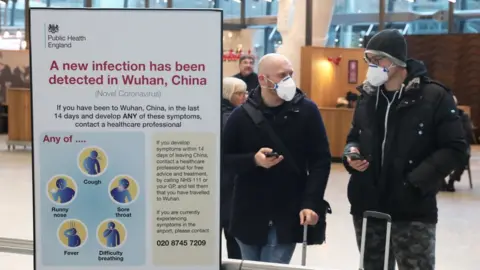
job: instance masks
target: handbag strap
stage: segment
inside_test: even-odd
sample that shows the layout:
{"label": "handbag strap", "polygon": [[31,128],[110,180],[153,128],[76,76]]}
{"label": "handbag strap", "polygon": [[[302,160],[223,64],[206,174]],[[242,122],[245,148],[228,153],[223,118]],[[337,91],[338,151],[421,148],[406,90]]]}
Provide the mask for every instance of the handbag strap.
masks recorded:
{"label": "handbag strap", "polygon": [[301,171],[297,165],[294,161],[289,151],[275,132],[271,126],[266,120],[262,112],[256,108],[251,104],[247,102],[242,105],[242,107],[250,117],[256,126],[265,131],[268,135],[272,141],[276,149],[278,149],[278,152],[284,156],[285,160],[294,171],[298,175],[302,175]]}

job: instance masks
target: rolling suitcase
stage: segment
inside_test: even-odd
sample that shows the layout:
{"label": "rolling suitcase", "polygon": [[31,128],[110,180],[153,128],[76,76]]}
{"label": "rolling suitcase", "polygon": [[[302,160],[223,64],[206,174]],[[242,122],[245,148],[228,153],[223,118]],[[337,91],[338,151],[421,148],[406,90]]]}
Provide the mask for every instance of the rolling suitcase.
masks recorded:
{"label": "rolling suitcase", "polygon": [[365,245],[366,239],[367,219],[372,217],[375,218],[385,220],[387,221],[386,236],[385,253],[384,257],[385,259],[384,266],[384,270],[388,270],[389,252],[390,247],[391,229],[392,221],[390,215],[384,213],[372,211],[366,211],[363,216],[362,233],[361,237],[360,258],[360,263],[359,270],[364,270]]}

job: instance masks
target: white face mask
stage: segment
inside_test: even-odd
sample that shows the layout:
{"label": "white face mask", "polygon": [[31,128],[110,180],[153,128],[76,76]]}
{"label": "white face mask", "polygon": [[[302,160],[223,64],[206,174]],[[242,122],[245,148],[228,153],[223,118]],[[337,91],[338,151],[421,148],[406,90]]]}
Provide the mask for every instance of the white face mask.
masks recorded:
{"label": "white face mask", "polygon": [[371,64],[369,64],[369,67],[367,73],[367,81],[373,86],[377,87],[382,85],[388,81],[388,69],[383,67]]}
{"label": "white face mask", "polygon": [[278,83],[274,84],[274,89],[279,97],[285,101],[291,101],[294,97],[296,93],[296,85],[292,77],[288,76],[287,76]]}

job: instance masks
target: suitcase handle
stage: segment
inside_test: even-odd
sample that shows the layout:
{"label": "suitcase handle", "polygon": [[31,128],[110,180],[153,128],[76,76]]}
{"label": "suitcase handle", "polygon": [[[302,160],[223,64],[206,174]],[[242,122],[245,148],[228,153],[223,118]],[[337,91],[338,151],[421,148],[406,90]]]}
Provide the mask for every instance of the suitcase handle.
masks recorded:
{"label": "suitcase handle", "polygon": [[365,245],[366,240],[367,222],[368,218],[372,217],[375,218],[385,220],[387,221],[386,228],[386,238],[384,260],[384,270],[388,270],[389,258],[390,243],[391,233],[392,220],[389,214],[373,211],[365,211],[363,215],[362,230],[361,234],[360,255],[360,263],[359,270],[364,270]]}
{"label": "suitcase handle", "polygon": [[367,219],[371,217],[379,219],[386,220],[387,222],[391,222],[392,220],[391,216],[385,213],[378,212],[374,211],[365,211],[363,215],[363,218],[367,218]]}
{"label": "suitcase handle", "polygon": [[301,264],[302,266],[306,266],[307,249],[308,241],[308,226],[306,223],[303,228],[303,235],[302,252],[302,257]]}

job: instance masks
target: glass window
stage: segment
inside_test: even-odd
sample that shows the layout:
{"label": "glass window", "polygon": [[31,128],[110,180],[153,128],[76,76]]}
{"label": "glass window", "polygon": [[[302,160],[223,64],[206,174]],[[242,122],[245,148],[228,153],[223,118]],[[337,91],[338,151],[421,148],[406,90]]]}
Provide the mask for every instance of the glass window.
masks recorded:
{"label": "glass window", "polygon": [[429,35],[446,34],[448,31],[448,23],[446,22],[439,22],[435,20],[431,19],[421,19],[423,20],[419,20],[408,23],[408,25],[407,34],[414,35]]}
{"label": "glass window", "polygon": [[[417,0],[413,1],[401,0],[386,0],[386,11],[389,12],[434,12],[448,9],[449,1],[447,0]],[[374,13],[378,12],[379,6],[379,0],[335,0],[335,14],[348,13]],[[455,6],[457,10],[471,10],[480,9],[480,0],[456,0]]]}
{"label": "glass window", "polygon": [[[396,0],[385,0],[386,4],[386,12],[400,12],[417,11],[421,12],[436,11],[448,8],[448,0],[441,0],[437,1],[427,0],[415,0],[414,2],[405,0],[400,1]],[[334,14],[348,13],[377,13],[379,10],[379,0],[336,0]],[[458,0],[457,3],[461,1],[477,1],[475,0]]]}
{"label": "glass window", "polygon": [[[480,33],[480,18],[465,19],[465,20],[461,19],[457,17],[455,20],[455,29],[460,33],[472,34],[473,33],[477,34]],[[455,10],[458,11],[470,10],[474,10],[478,11],[480,8],[480,0],[458,0],[455,5]]]}
{"label": "glass window", "polygon": [[[409,11],[428,12],[433,12],[441,10],[445,10],[448,9],[449,1],[436,1],[422,0],[418,0],[413,3],[408,3],[409,5]],[[394,7],[394,11],[402,11],[399,9],[395,9]]]}
{"label": "glass window", "polygon": [[412,4],[414,4],[414,3],[406,1],[394,1],[388,0],[386,4],[386,11],[391,13],[392,12],[407,12],[412,11]]}
{"label": "glass window", "polygon": [[[245,13],[246,17],[259,17],[269,15],[276,15],[278,11],[278,0],[243,0],[245,3]],[[220,8],[224,9],[224,18],[236,18],[240,17],[241,5],[242,0],[221,0],[217,0]],[[173,0],[178,1],[180,0]]]}
{"label": "glass window", "polygon": [[[261,0],[244,0],[246,5],[246,17],[257,17],[266,16],[267,14],[267,1]],[[271,6],[271,1],[268,1],[270,4],[269,5]]]}
{"label": "glass window", "polygon": [[[50,7],[57,7],[76,8],[83,8],[84,6],[84,0],[50,0],[50,1],[43,0],[41,1],[36,1],[39,2],[44,2],[46,5],[49,1],[50,2]],[[33,1],[29,1],[31,2],[30,5],[33,6],[31,5],[35,2]]]}
{"label": "glass window", "polygon": [[480,19],[468,19],[470,20],[460,21],[459,24],[459,29],[461,33],[480,33]]}
{"label": "glass window", "polygon": [[130,8],[145,8],[145,0],[128,0],[128,5],[126,5]]}
{"label": "glass window", "polygon": [[[144,8],[145,6],[145,0],[93,0],[92,5],[93,7],[100,8]],[[150,2],[150,6],[153,6],[157,0],[151,0]],[[63,1],[61,0],[55,0],[58,1]],[[82,0],[76,0],[79,1],[84,1]]]}
{"label": "glass window", "polygon": [[[435,11],[449,8],[448,7],[448,0],[443,1],[421,0],[409,1],[385,0],[385,11],[390,12],[400,12],[417,11],[422,12]],[[360,12],[367,13],[373,13],[378,12],[379,7],[380,8],[378,0],[336,0],[335,5],[335,13],[356,13]],[[462,1],[467,2],[477,0],[458,0],[457,4]]]}
{"label": "glass window", "polygon": [[[397,13],[396,19],[402,21],[394,22],[386,22],[385,28],[395,28],[408,35],[435,35],[448,33],[448,22],[441,22],[437,20],[426,18],[410,21],[411,17],[407,13],[397,14],[401,12],[426,12],[431,13],[442,11],[446,13],[450,1],[430,0],[401,1],[395,0],[386,0],[386,12],[391,13]],[[355,47],[356,39],[363,39],[363,35],[359,31],[367,32],[367,28],[371,30],[367,33],[371,36],[377,32],[378,24],[373,16],[361,23],[357,23],[353,18],[359,12],[367,12],[371,15],[375,15],[378,11],[378,0],[336,0],[336,5],[335,10],[336,14],[350,14],[348,15],[334,17],[332,23],[339,27],[339,32],[330,33],[328,46],[351,47]],[[458,33],[480,33],[480,19],[471,19],[463,20],[458,17],[455,20],[455,31]],[[480,0],[456,0],[455,7],[455,11],[480,9]],[[350,15],[353,19],[350,22]]]}
{"label": "glass window", "polygon": [[[355,25],[331,25],[329,32],[329,38],[326,45],[328,47],[335,47],[354,48],[363,47],[364,37],[370,27],[370,24],[357,24]],[[372,32],[376,30],[377,26],[372,23]]]}
{"label": "glass window", "polygon": [[219,5],[219,8],[223,9],[224,13],[224,17],[225,19],[230,18],[239,18],[240,16],[240,2],[242,1],[238,0],[217,0]]}
{"label": "glass window", "polygon": [[334,10],[334,14],[348,13],[352,13],[352,11],[349,12],[348,3],[350,1],[346,0],[336,0],[335,3]]}
{"label": "glass window", "polygon": [[8,5],[3,2],[0,2],[0,14],[6,14],[7,16],[7,20],[6,26],[4,22],[5,21],[0,22],[2,26],[2,28],[5,28],[5,26],[14,27],[20,27],[24,28],[25,26],[25,10],[24,3],[18,4],[20,3],[14,4],[10,1]]}
{"label": "glass window", "polygon": [[271,53],[275,53],[277,51],[278,47],[282,45],[283,40],[281,34],[273,28],[269,27],[268,27],[264,30],[266,31],[265,50],[265,54]]}
{"label": "glass window", "polygon": [[278,13],[278,5],[279,3],[277,2],[281,0],[272,0],[271,5],[272,5],[271,10],[271,15],[277,15]]}
{"label": "glass window", "polygon": [[328,39],[325,45],[325,47],[337,47],[339,42],[338,35],[340,34],[340,30],[341,26],[334,25],[330,25],[329,31],[328,34]]}
{"label": "glass window", "polygon": [[464,9],[471,10],[480,9],[480,1],[476,0],[462,0],[459,2],[465,2],[466,6],[466,8]]}
{"label": "glass window", "polygon": [[[8,1],[8,4],[4,4],[6,3],[2,1],[0,3],[0,14],[2,14],[1,24],[1,28],[5,30],[9,30],[11,28],[17,29],[21,29],[25,27],[25,1]],[[30,1],[30,7],[46,7],[45,1],[41,1],[37,2]],[[5,14],[6,18],[3,17]]]}
{"label": "glass window", "polygon": [[[440,10],[447,10],[450,2],[446,0],[444,1],[420,0],[416,0],[415,2],[401,1],[388,0],[389,11],[392,12],[418,11],[421,12],[434,12]],[[455,10],[471,10],[480,9],[480,0],[457,0],[455,4]]]}
{"label": "glass window", "polygon": [[167,8],[167,0],[150,0],[150,4],[149,2],[150,8]]}
{"label": "glass window", "polygon": [[211,0],[173,0],[173,7],[176,8],[213,8],[214,4],[215,1]]}
{"label": "glass window", "polygon": [[92,3],[92,7],[99,8],[124,8],[124,0],[93,0]]}
{"label": "glass window", "polygon": [[335,5],[334,12],[335,14],[354,13],[374,13],[378,12],[379,8],[379,0],[336,0]]}
{"label": "glass window", "polygon": [[273,40],[269,40],[269,34],[273,31],[272,27],[268,27],[264,28],[260,28],[250,31],[251,39],[251,46],[243,49],[246,54],[250,50],[250,54],[254,56],[255,60],[255,70],[259,69],[258,68],[258,60],[267,53],[274,52],[273,42],[277,39]]}

